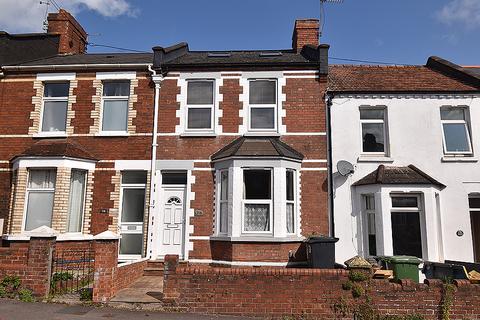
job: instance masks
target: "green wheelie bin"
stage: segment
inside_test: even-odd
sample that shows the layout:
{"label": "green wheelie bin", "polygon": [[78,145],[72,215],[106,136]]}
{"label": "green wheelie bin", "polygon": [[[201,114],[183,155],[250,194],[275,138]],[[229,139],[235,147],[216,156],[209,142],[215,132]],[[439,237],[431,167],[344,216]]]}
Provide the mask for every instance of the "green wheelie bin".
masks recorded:
{"label": "green wheelie bin", "polygon": [[406,279],[410,279],[418,283],[419,281],[419,264],[423,262],[423,260],[413,256],[408,256],[398,255],[400,256],[382,257],[381,260],[384,260],[393,271],[395,280]]}

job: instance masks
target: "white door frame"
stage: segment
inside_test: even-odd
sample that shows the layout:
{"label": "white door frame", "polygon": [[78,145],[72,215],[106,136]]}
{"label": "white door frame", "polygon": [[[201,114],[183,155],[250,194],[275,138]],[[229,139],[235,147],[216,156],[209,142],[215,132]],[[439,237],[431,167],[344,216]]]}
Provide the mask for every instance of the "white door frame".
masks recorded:
{"label": "white door frame", "polygon": [[182,230],[181,240],[182,242],[181,249],[181,253],[179,256],[180,259],[184,259],[185,255],[185,251],[186,245],[185,240],[186,226],[187,196],[186,194],[187,190],[186,185],[162,185],[157,191],[157,198],[154,215],[155,215],[153,227],[152,248],[152,259],[163,259],[165,253],[162,248],[163,230],[164,218],[163,216],[165,207],[165,203],[167,200],[165,197],[165,190],[178,191],[183,191],[183,197],[182,201],[183,207]]}

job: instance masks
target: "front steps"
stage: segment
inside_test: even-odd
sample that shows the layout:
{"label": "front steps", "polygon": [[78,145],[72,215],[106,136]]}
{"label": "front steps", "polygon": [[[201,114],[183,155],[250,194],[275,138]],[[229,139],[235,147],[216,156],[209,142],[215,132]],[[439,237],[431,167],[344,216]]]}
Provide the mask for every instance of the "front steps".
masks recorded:
{"label": "front steps", "polygon": [[147,265],[143,272],[144,277],[145,276],[162,276],[163,278],[164,270],[164,262],[160,260],[151,260],[147,262]]}

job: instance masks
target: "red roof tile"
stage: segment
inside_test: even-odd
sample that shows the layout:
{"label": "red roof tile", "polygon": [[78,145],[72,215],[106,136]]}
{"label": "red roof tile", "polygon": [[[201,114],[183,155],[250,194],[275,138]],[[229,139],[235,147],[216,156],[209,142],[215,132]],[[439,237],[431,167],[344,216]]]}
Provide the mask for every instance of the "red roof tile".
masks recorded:
{"label": "red roof tile", "polygon": [[480,88],[450,76],[441,73],[425,66],[382,66],[360,65],[331,65],[329,68],[329,91],[346,92],[479,92]]}

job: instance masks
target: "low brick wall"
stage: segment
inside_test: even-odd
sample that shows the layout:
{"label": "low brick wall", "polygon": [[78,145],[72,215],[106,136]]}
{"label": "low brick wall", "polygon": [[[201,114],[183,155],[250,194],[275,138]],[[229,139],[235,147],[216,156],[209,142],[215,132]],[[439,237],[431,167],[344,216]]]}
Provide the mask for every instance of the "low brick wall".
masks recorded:
{"label": "low brick wall", "polygon": [[[348,279],[348,270],[291,269],[279,268],[213,268],[205,266],[192,266],[188,267],[178,266],[175,259],[166,259],[164,282],[164,304],[180,310],[198,313],[255,316],[281,318],[289,316],[319,319],[352,319],[354,311],[358,311],[365,305],[371,306],[373,311],[381,315],[421,315],[426,319],[441,319],[441,306],[445,297],[444,285],[439,281],[431,281],[426,284],[417,284],[410,281],[404,281],[400,284],[392,283],[387,280],[371,280],[360,283],[366,292],[359,298],[353,298],[351,290],[345,290],[341,287]],[[474,285],[466,281],[455,281],[454,291],[450,311],[450,319],[480,319],[480,285]]]}
{"label": "low brick wall", "polygon": [[0,248],[0,275],[2,278],[7,275],[14,275],[19,277],[23,286],[31,290],[37,296],[43,297],[48,295],[50,286],[51,269],[53,253],[55,249],[55,237],[33,237],[28,241],[24,241],[12,243],[6,243],[7,246]]}
{"label": "low brick wall", "polygon": [[147,260],[139,260],[141,261],[134,262],[127,264],[118,266],[115,276],[115,288],[116,292],[122,289],[127,287],[142,276],[144,270],[147,265]]}

